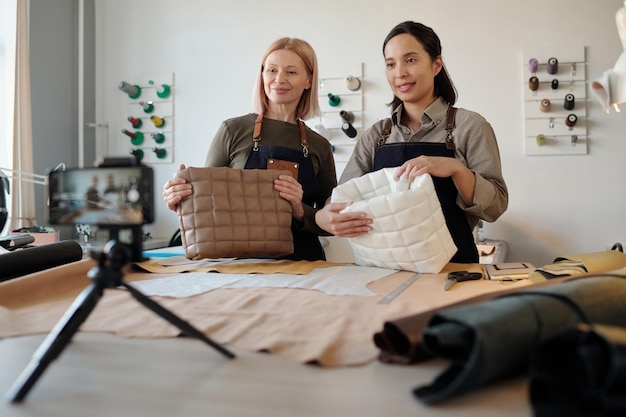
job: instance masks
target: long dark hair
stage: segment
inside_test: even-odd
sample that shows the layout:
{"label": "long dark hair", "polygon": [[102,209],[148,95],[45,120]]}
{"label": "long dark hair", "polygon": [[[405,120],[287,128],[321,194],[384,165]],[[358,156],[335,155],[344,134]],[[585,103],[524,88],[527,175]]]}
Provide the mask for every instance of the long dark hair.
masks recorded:
{"label": "long dark hair", "polygon": [[[395,26],[389,33],[385,39],[383,45],[383,53],[388,42],[394,37],[401,34],[410,34],[422,45],[433,61],[441,55],[442,49],[439,38],[435,32],[429,27],[417,22],[409,21],[405,21]],[[445,65],[442,65],[441,71],[435,76],[434,83],[434,93],[436,97],[441,97],[450,105],[454,105],[457,98],[457,92],[447,72]],[[393,111],[398,105],[403,103],[395,94],[392,101],[389,105]]]}

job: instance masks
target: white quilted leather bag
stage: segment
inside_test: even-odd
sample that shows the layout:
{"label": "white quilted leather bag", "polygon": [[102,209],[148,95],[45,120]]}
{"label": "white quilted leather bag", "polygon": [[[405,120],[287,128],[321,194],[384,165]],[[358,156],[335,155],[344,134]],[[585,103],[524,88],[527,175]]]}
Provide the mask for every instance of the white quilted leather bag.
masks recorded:
{"label": "white quilted leather bag", "polygon": [[397,168],[385,168],[348,181],[336,187],[331,196],[331,202],[354,202],[341,212],[364,212],[373,220],[372,229],[369,233],[348,239],[355,258],[355,263],[359,265],[372,266],[426,273],[439,273],[457,251],[449,231],[430,175],[426,174],[416,177],[411,184],[404,174],[400,179],[396,179],[394,174]]}

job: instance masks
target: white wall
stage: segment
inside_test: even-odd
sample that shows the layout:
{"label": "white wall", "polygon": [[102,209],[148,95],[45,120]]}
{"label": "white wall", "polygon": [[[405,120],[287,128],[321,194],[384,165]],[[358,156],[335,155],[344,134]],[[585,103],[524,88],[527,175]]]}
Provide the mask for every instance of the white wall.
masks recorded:
{"label": "white wall", "polygon": [[202,166],[210,140],[221,120],[250,111],[251,93],[260,58],[269,43],[282,35],[307,39],[318,52],[321,75],[335,76],[356,63],[364,62],[365,126],[389,114],[385,103],[392,99],[384,77],[381,44],[391,27],[404,20],[416,20],[432,26],[442,40],[444,60],[459,92],[459,106],[478,111],[490,121],[498,137],[505,176],[510,192],[510,208],[497,222],[485,225],[487,237],[507,240],[510,260],[525,260],[540,265],[552,262],[555,256],[603,250],[618,241],[626,242],[626,188],[620,182],[626,175],[626,113],[606,115],[592,96],[588,101],[589,154],[580,156],[525,156],[523,146],[523,73],[522,50],[531,47],[585,46],[588,82],[613,65],[622,50],[614,21],[615,12],[623,5],[622,0],[530,0],[523,2],[492,0],[450,0],[443,2],[416,0],[354,0],[336,1],[236,0],[227,2],[182,0],[96,0],[97,122],[109,122],[109,131],[100,131],[99,139],[108,143],[108,153],[128,153],[128,142],[119,131],[125,127],[125,97],[116,86],[134,73],[175,72],[175,163],[154,165],[157,175],[157,223],[147,228],[153,236],[168,237],[177,226],[176,214],[167,211],[161,202],[160,187],[180,163]]}

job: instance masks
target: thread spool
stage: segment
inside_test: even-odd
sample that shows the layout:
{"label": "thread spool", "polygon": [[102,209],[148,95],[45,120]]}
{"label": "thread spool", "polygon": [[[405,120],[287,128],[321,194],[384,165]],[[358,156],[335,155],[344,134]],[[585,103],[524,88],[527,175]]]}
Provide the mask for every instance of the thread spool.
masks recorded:
{"label": "thread spool", "polygon": [[163,159],[166,157],[167,153],[167,151],[163,148],[153,147],[152,150],[155,154],[158,159]]}
{"label": "thread spool", "polygon": [[142,107],[145,113],[150,113],[154,110],[154,106],[152,102],[148,101],[149,102],[141,101],[139,103]]}
{"label": "thread spool", "polygon": [[536,136],[536,143],[540,146],[546,145],[545,144],[547,139],[545,135],[541,134],[540,134]]}
{"label": "thread spool", "polygon": [[570,129],[570,130],[576,125],[577,121],[577,116],[574,114],[570,114],[566,117],[565,122],[565,123]]}
{"label": "thread spool", "polygon": [[122,81],[119,85],[119,89],[128,94],[131,99],[133,99],[138,98],[141,94],[141,88],[137,85],[131,85],[131,84],[124,81]]}
{"label": "thread spool", "polygon": [[351,91],[355,91],[359,90],[361,86],[361,82],[359,78],[349,75],[351,76],[346,77],[346,82],[347,88]]}
{"label": "thread spool", "polygon": [[135,145],[139,145],[143,143],[144,137],[143,133],[139,131],[133,132],[128,131],[127,129],[123,129],[122,132],[130,138],[132,144]]}
{"label": "thread spool", "polygon": [[570,93],[565,96],[564,103],[564,108],[567,110],[573,110],[575,107],[575,99],[574,95]]}
{"label": "thread spool", "polygon": [[140,119],[135,118],[129,115],[128,120],[131,124],[133,128],[137,129],[141,127],[142,125],[142,120]]}
{"label": "thread spool", "polygon": [[165,124],[165,120],[158,116],[154,115],[150,117],[150,119],[156,127],[163,127]]}
{"label": "thread spool", "polygon": [[[158,97],[163,99],[169,97],[169,96],[171,92],[171,88],[169,85],[165,84],[161,84],[159,90],[158,87],[156,93]],[[154,86],[155,84],[153,80],[148,80],[149,85]]]}
{"label": "thread spool", "polygon": [[333,95],[332,93],[328,93],[329,105],[333,107],[335,107],[339,105],[341,100],[339,96]]}
{"label": "thread spool", "polygon": [[559,82],[558,79],[553,79],[551,82],[551,86],[552,90],[557,90],[559,86]]}
{"label": "thread spool", "polygon": [[151,136],[154,141],[158,144],[160,144],[164,142],[165,140],[165,136],[161,133],[152,133]]}
{"label": "thread spool", "polygon": [[354,115],[352,112],[343,110],[339,112],[340,116],[345,122],[352,123],[354,122]]}
{"label": "thread spool", "polygon": [[353,127],[351,123],[347,122],[344,122],[342,125],[342,130],[348,137],[352,138],[356,137],[357,133],[357,130]]}
{"label": "thread spool", "polygon": [[538,60],[535,58],[531,58],[529,61],[528,66],[529,72],[533,74],[537,72],[538,66]]}
{"label": "thread spool", "polygon": [[558,71],[558,62],[557,58],[553,57],[552,57],[548,59],[547,72],[550,74],[556,74]]}
{"label": "thread spool", "polygon": [[539,87],[539,81],[537,77],[535,76],[533,76],[529,78],[529,89],[532,91],[537,91]]}
{"label": "thread spool", "polygon": [[129,153],[136,158],[137,161],[142,161],[144,157],[144,153],[142,149],[131,149]]}
{"label": "thread spool", "polygon": [[540,102],[540,110],[543,112],[549,112],[551,107],[551,103],[549,99],[542,99]]}

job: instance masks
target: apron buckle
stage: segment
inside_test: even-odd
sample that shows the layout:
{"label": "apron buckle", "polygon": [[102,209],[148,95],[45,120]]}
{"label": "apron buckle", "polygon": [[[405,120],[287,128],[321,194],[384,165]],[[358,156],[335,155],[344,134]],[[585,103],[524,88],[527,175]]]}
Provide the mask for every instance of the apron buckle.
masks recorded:
{"label": "apron buckle", "polygon": [[450,130],[447,135],[445,140],[446,148],[450,150],[455,150],[455,146],[454,144],[452,132]]}

